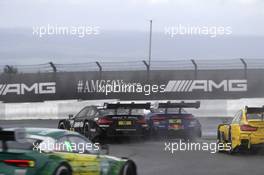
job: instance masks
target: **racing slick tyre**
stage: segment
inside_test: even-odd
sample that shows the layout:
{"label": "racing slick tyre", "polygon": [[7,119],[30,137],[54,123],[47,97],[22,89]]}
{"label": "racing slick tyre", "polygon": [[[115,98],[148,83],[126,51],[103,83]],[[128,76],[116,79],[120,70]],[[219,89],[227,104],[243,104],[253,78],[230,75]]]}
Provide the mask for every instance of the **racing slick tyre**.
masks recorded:
{"label": "racing slick tyre", "polygon": [[150,128],[148,132],[149,139],[158,140],[160,136],[157,130],[155,128],[154,130],[153,123],[148,124],[150,125]]}
{"label": "racing slick tyre", "polygon": [[249,149],[249,153],[253,155],[257,155],[261,150],[260,148],[251,147],[253,148]]}
{"label": "racing slick tyre", "polygon": [[229,131],[228,136],[229,134],[228,139],[228,143],[230,143],[231,149],[229,150],[228,151],[229,154],[232,155],[240,150],[236,147],[237,148],[233,148],[232,137],[231,131],[231,127],[230,126]]}
{"label": "racing slick tyre", "polygon": [[137,175],[137,170],[136,166],[133,161],[128,161],[123,167],[119,175]]}
{"label": "racing slick tyre", "polygon": [[[225,142],[224,138],[222,133],[218,130],[217,133],[217,145],[222,144],[226,143]],[[223,153],[225,151],[223,150],[218,149],[219,154],[220,153]]]}
{"label": "racing slick tyre", "polygon": [[192,129],[194,130],[191,130],[187,132],[186,133],[183,138],[185,141],[196,141],[199,137],[200,139],[201,131],[199,131]]}
{"label": "racing slick tyre", "polygon": [[61,120],[63,121],[60,121],[58,125],[58,129],[69,129],[70,128],[69,123],[65,120]]}
{"label": "racing slick tyre", "polygon": [[63,165],[62,165],[58,167],[53,174],[54,175],[72,175],[71,171],[67,166]]}
{"label": "racing slick tyre", "polygon": [[90,129],[91,128],[89,122],[85,122],[84,126],[83,127],[83,132],[84,136],[88,138],[90,140],[94,139],[92,137],[92,135]]}
{"label": "racing slick tyre", "polygon": [[[83,127],[83,132],[84,136],[88,138],[90,141],[95,142],[100,141],[100,139],[97,133],[97,128],[95,127],[96,128],[92,128],[92,125],[92,124],[87,121],[87,123],[86,121]],[[94,131],[93,133],[91,130],[91,129],[95,130]]]}
{"label": "racing slick tyre", "polygon": [[203,130],[199,129],[197,135],[198,138],[201,138],[202,136],[202,131]]}

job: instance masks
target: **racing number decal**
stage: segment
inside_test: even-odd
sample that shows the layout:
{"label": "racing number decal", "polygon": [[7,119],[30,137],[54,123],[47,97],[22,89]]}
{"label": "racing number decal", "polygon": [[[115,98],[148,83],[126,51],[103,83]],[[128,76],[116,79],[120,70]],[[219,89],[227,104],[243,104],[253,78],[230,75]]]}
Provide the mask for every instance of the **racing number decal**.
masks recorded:
{"label": "racing number decal", "polygon": [[74,161],[74,165],[73,169],[77,172],[83,175],[100,175],[100,161],[97,157],[97,155],[80,154],[76,154],[75,157]]}
{"label": "racing number decal", "polygon": [[75,122],[74,124],[74,128],[82,128],[84,124],[82,121],[80,122]]}

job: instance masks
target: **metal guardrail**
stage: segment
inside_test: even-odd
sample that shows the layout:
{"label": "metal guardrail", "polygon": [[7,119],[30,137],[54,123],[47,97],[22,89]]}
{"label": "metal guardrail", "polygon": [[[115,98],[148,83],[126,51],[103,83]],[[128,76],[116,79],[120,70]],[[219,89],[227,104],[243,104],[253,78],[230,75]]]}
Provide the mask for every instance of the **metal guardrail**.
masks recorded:
{"label": "metal guardrail", "polygon": [[163,59],[157,60],[153,60],[151,63],[151,68],[148,64],[146,60],[138,61],[131,61],[109,62],[101,62],[99,61],[82,63],[58,64],[51,62],[43,64],[25,65],[0,65],[0,73],[36,73],[59,72],[64,72],[97,71],[101,72],[106,71],[133,71],[144,70],[148,71],[155,70],[193,70],[196,72],[199,70],[208,70],[243,69],[245,72],[245,77],[248,69],[264,69],[264,59],[241,59],[219,59],[205,60],[201,59],[181,60],[167,60]]}

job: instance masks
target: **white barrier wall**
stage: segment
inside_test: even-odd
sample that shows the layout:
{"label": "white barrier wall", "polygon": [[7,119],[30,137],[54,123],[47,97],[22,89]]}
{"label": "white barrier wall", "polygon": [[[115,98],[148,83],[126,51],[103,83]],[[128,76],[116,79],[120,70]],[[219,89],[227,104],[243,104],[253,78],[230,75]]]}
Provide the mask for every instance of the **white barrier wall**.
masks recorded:
{"label": "white barrier wall", "polygon": [[[0,103],[0,120],[8,120],[31,119],[58,119],[67,118],[69,114],[75,114],[86,105],[99,105],[105,102],[112,102],[118,100],[103,100],[83,101],[69,100],[67,101],[51,101],[39,103],[10,103],[6,104],[4,103]],[[201,105],[200,109],[188,109],[188,111],[199,117],[228,117],[232,116],[241,108],[246,105],[251,106],[260,106],[264,105],[264,99],[257,98],[255,99],[249,99],[227,100],[201,100]]]}
{"label": "white barrier wall", "polygon": [[51,101],[32,103],[0,103],[0,120],[9,120],[40,119],[56,119],[67,118],[69,114],[75,114],[81,110],[84,106],[91,105],[101,105],[105,102],[109,102],[118,101],[116,100],[102,100],[82,101],[72,100],[69,100],[65,101]]}
{"label": "white barrier wall", "polygon": [[264,104],[264,99],[262,98],[256,98],[252,99],[248,99],[234,100],[228,100],[227,103],[227,115],[230,116],[231,116],[238,111],[238,109],[242,108],[247,105],[247,106],[252,107],[256,106],[259,107],[263,106]]}
{"label": "white barrier wall", "polygon": [[58,113],[58,109],[56,104],[50,103],[24,103],[20,104],[16,103],[11,103],[13,104],[6,104],[5,107],[5,119],[8,120],[27,119],[35,119],[33,118],[39,119],[43,119],[54,118]]}
{"label": "white barrier wall", "polygon": [[1,120],[5,119],[5,104],[4,104],[0,102],[0,120],[3,119]]}

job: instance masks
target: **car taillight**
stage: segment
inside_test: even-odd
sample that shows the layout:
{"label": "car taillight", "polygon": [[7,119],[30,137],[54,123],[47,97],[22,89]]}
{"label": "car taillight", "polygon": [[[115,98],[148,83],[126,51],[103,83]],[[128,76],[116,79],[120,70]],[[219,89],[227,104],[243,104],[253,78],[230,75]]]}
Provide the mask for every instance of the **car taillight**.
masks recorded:
{"label": "car taillight", "polygon": [[108,125],[113,123],[114,122],[110,119],[106,117],[101,117],[103,118],[99,118],[97,122],[97,124],[102,125]]}
{"label": "car taillight", "polygon": [[35,165],[35,161],[31,160],[4,160],[3,162],[7,164],[19,167],[34,167]]}
{"label": "car taillight", "polygon": [[249,125],[241,125],[240,127],[241,131],[257,131],[257,128],[255,127],[253,127]]}
{"label": "car taillight", "polygon": [[182,118],[190,120],[194,118],[193,115],[188,115]]}
{"label": "car taillight", "polygon": [[142,118],[138,120],[137,119],[136,123],[144,125],[142,124],[146,124],[146,120],[143,118]]}
{"label": "car taillight", "polygon": [[140,119],[136,120],[136,123],[142,126],[143,127],[148,127],[147,121],[146,121],[144,117],[141,117],[143,118],[138,118]]}

